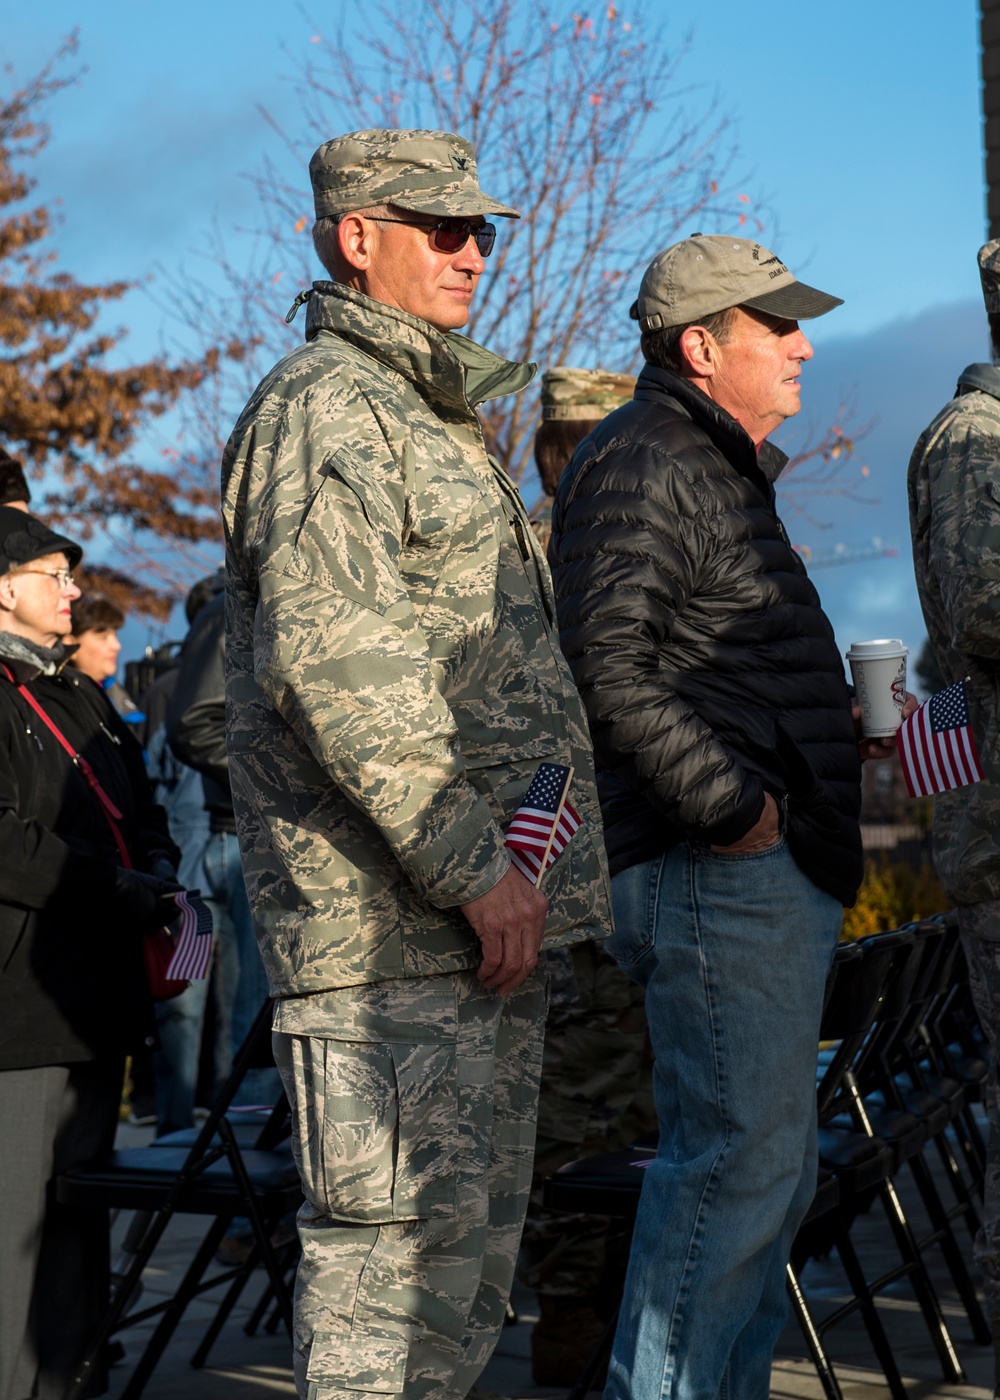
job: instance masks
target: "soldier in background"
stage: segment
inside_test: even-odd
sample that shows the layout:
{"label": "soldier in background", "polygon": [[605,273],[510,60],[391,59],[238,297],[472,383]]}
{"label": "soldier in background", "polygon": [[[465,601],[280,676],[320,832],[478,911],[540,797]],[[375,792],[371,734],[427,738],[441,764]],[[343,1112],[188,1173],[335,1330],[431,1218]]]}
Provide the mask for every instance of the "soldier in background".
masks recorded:
{"label": "soldier in background", "polygon": [[606,416],[631,398],[635,383],[635,376],[597,369],[583,369],[558,366],[543,374],[541,385],[541,423],[534,440],[534,457],[544,494],[542,499],[532,512],[533,527],[544,551],[547,547],[551,526],[552,502],[558,482],[576,447]]}
{"label": "soldier in background", "polygon": [[[569,1161],[603,1151],[612,1151],[656,1129],[642,990],[620,970],[598,939],[547,952],[551,1004],[546,1024],[532,1193],[522,1243],[519,1277],[538,1292],[540,1316],[531,1337],[533,1379],[540,1385],[572,1385],[605,1326],[608,1306],[616,1303],[627,1257],[628,1231],[604,1217],[549,1212],[542,1203],[543,1180]],[[541,386],[542,421],[534,441],[534,456],[545,495],[531,522],[544,549],[550,533],[552,496],[575,448],[606,416],[632,397],[635,376],[607,371],[560,366],[543,374]]]}
{"label": "soldier in background", "polygon": [[[357,132],[323,144],[312,158],[316,250],[329,275],[295,300],[308,303],[305,343],[278,364],[258,387],[229,439],[221,470],[227,546],[227,743],[235,813],[251,903],[274,1004],[275,1054],[293,1111],[294,1141],[306,1199],[298,1219],[302,1253],[296,1292],[295,1376],[303,1398],[372,1391],[412,1400],[464,1398],[491,1354],[504,1317],[530,1184],[547,988],[537,965],[543,933],[551,946],[602,935],[610,925],[609,891],[586,718],[559,648],[550,578],[515,486],[486,452],[476,407],[487,398],[525,388],[535,367],[506,362],[459,334],[497,231],[488,216],[517,217],[481,191],[470,143],[449,133],[401,130]],[[538,891],[511,865],[503,835],[541,761],[575,767],[572,798],[583,824]]]}
{"label": "soldier in background", "polygon": [[[960,375],[954,396],[918,440],[908,467],[908,496],[916,581],[930,641],[946,685],[968,678],[973,725],[979,738],[985,781],[938,795],[934,802],[933,847],[935,867],[948,896],[956,902],[976,1007],[992,1052],[987,1094],[989,1134],[984,1223],[976,1243],[976,1262],[981,1266],[997,1351],[1000,1337],[1000,1121],[996,1058],[1000,1000],[1000,599],[1000,364],[1000,239],[982,246],[978,259],[995,363],[970,364]],[[997,1389],[1000,1393],[1000,1357],[998,1353]]]}

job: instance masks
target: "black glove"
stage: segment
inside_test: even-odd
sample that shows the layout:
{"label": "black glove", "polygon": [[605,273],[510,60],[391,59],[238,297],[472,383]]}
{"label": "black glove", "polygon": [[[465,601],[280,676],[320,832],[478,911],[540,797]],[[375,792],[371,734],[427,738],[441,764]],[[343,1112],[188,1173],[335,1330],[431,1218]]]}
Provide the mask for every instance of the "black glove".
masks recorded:
{"label": "black glove", "polygon": [[159,855],[149,863],[148,870],[144,872],[168,883],[176,881],[177,873],[173,863],[164,855]]}
{"label": "black glove", "polygon": [[118,867],[116,874],[116,900],[119,912],[134,923],[135,927],[142,932],[155,930],[162,927],[176,917],[176,909],[173,903],[164,897],[183,889],[175,880],[165,880],[137,871]]}

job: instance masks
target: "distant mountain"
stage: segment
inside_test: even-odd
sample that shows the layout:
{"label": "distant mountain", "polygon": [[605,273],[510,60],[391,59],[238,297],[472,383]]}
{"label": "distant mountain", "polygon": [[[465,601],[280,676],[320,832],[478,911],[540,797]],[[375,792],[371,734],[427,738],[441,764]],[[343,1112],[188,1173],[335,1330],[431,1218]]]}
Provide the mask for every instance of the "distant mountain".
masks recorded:
{"label": "distant mountain", "polygon": [[[823,342],[803,371],[803,412],[774,439],[786,452],[795,452],[812,431],[815,438],[833,421],[840,403],[854,402],[848,432],[875,418],[875,423],[842,473],[842,485],[850,485],[851,497],[835,494],[806,500],[779,484],[780,508],[793,543],[807,545],[814,551],[828,551],[834,544],[863,545],[876,535],[899,549],[897,557],[815,569],[813,575],[843,652],[854,640],[900,636],[911,649],[911,663],[926,636],[913,579],[906,500],[906,472],[911,451],[919,435],[942,406],[952,397],[959,373],[971,362],[989,359],[987,326],[982,303],[970,301],[934,308],[911,319],[894,322],[861,337]],[[826,528],[819,528],[802,513],[802,508]],[[868,465],[871,475],[862,476],[861,466]]]}

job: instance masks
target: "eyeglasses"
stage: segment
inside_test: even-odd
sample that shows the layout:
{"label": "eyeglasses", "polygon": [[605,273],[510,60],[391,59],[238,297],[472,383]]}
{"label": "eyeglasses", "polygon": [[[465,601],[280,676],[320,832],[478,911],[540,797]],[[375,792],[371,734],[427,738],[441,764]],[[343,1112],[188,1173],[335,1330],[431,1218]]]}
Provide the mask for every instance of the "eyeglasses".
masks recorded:
{"label": "eyeglasses", "polygon": [[65,590],[75,585],[71,571],[63,569],[53,570],[34,570],[21,568],[15,576],[19,575],[30,574],[47,577],[57,581],[61,590]]}
{"label": "eyeglasses", "polygon": [[453,254],[462,251],[470,237],[474,239],[480,255],[485,258],[492,252],[496,236],[496,226],[488,222],[474,224],[469,218],[449,217],[433,222],[426,222],[414,219],[403,219],[372,216],[364,216],[375,222],[402,224],[431,230],[431,246],[442,253]]}

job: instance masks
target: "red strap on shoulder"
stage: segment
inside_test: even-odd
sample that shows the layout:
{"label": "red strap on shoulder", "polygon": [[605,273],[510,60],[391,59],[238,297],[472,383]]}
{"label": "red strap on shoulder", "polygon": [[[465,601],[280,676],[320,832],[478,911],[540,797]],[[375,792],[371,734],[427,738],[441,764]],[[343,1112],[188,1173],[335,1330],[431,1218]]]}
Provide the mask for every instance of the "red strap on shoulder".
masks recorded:
{"label": "red strap on shoulder", "polygon": [[18,684],[6,663],[0,662],[0,667],[28,704],[44,723],[79,770],[99,802],[118,849],[123,867],[127,869],[133,868],[129,853],[118,823],[123,819],[123,815],[106,792],[87,760],[78,753],[38,701],[23,684]]}

